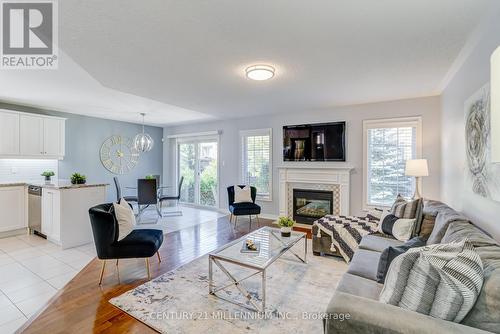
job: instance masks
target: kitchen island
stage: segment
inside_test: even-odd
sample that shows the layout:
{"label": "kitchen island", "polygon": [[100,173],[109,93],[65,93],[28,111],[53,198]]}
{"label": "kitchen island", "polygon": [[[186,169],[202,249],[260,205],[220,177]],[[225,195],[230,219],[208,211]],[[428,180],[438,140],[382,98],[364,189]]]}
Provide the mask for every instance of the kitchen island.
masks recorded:
{"label": "kitchen island", "polygon": [[[6,236],[24,233],[29,226],[28,221],[36,217],[39,226],[36,230],[46,236],[49,241],[59,245],[64,249],[79,246],[93,241],[88,209],[92,206],[106,202],[106,183],[91,183],[76,185],[71,184],[68,180],[58,180],[48,183],[38,181],[30,182],[0,182],[0,234]],[[37,197],[39,202],[30,200],[32,195],[28,195],[28,189],[34,186],[41,188],[41,197]]]}
{"label": "kitchen island", "polygon": [[98,204],[104,203],[106,198],[106,184],[93,183],[76,185],[63,181],[59,181],[49,184],[38,184],[42,187],[41,224],[41,232],[46,235],[48,240],[60,245],[64,249],[78,246],[92,242],[93,238],[88,212],[89,208]]}

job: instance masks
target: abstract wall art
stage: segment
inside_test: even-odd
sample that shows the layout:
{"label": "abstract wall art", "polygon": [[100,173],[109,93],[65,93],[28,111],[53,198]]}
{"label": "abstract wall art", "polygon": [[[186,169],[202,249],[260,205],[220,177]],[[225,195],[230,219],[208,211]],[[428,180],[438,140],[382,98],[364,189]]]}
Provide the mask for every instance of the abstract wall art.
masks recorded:
{"label": "abstract wall art", "polygon": [[465,185],[466,189],[471,190],[476,194],[489,199],[500,201],[500,164],[495,164],[491,162],[491,143],[490,120],[490,90],[489,83],[480,89],[465,102],[465,137],[466,159],[466,176]]}

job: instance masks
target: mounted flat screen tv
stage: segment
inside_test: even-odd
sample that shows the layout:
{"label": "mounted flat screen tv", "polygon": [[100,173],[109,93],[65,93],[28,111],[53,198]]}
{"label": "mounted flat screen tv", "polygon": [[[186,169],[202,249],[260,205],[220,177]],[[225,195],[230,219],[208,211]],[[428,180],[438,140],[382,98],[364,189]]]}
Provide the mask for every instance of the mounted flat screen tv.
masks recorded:
{"label": "mounted flat screen tv", "polygon": [[346,157],[345,152],[345,139],[346,121],[338,122],[313,124],[293,125],[283,127],[283,157],[284,161],[345,161]]}

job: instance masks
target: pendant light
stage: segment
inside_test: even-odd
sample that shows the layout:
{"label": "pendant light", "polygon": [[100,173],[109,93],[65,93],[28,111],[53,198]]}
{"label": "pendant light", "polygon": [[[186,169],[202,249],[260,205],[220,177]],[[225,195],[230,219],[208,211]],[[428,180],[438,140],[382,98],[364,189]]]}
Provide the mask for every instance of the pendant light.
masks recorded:
{"label": "pendant light", "polygon": [[147,152],[151,150],[153,148],[154,142],[152,138],[149,134],[145,133],[144,126],[144,118],[146,114],[144,113],[139,113],[142,117],[142,133],[139,134],[135,136],[134,141],[134,148],[140,152]]}

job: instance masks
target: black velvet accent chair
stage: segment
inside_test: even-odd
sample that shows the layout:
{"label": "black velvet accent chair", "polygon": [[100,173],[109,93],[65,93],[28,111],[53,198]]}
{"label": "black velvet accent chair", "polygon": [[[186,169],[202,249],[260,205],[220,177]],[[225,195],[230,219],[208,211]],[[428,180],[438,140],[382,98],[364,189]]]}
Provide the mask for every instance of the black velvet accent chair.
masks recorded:
{"label": "black velvet accent chair", "polygon": [[[236,228],[237,220],[238,216],[249,216],[250,222],[250,229],[252,222],[252,215],[256,216],[259,226],[260,224],[259,215],[261,212],[261,207],[255,203],[257,192],[256,187],[251,186],[251,193],[252,203],[234,203],[235,199],[235,195],[234,186],[230,186],[226,188],[228,192],[229,210],[231,214],[230,219],[231,223],[234,215],[234,225]],[[246,186],[244,185],[238,185],[238,187],[243,188]]]}
{"label": "black velvet accent chair", "polygon": [[118,259],[135,258],[145,258],[148,277],[150,280],[149,258],[157,254],[159,262],[162,262],[158,251],[162,244],[163,240],[163,231],[154,229],[144,229],[134,230],[123,239],[118,242],[119,230],[119,226],[115,216],[112,202],[95,206],[89,209],[89,214],[98,258],[103,261],[99,281],[99,285],[101,285],[106,263],[106,260],[115,260],[118,267]]}

